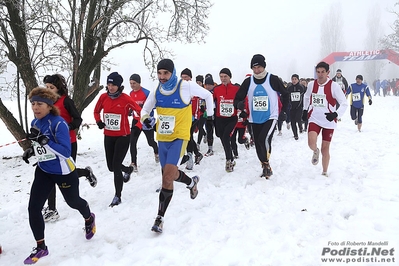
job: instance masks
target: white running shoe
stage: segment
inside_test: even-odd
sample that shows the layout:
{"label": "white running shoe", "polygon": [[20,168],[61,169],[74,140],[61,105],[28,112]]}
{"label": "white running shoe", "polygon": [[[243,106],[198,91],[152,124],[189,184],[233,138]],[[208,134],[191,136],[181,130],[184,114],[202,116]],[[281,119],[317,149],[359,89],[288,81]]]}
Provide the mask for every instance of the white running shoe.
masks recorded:
{"label": "white running shoe", "polygon": [[312,161],[311,161],[313,165],[317,165],[319,161],[319,157],[320,151],[318,147],[315,152],[314,150],[314,152],[312,157]]}

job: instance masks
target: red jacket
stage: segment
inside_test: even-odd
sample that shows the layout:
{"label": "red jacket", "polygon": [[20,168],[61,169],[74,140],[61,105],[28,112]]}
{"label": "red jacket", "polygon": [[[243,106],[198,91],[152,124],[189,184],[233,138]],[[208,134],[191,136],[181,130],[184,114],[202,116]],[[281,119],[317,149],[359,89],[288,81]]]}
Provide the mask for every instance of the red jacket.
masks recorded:
{"label": "red jacket", "polygon": [[[144,88],[142,88],[136,91],[132,90],[130,92],[130,96],[141,108],[148,97],[149,91]],[[139,128],[140,129],[142,129],[142,124],[140,120],[140,116],[137,112],[133,112],[133,119],[136,120],[137,120],[137,122],[135,126]]]}
{"label": "red jacket", "polygon": [[[128,118],[129,110],[131,109],[137,113],[140,117],[141,108],[128,94],[122,93],[118,98],[114,99],[110,98],[107,93],[103,93],[100,97],[94,109],[94,117],[96,122],[103,121],[106,125],[104,129],[104,135],[111,136],[124,136],[130,134],[130,128]],[[103,119],[101,119],[100,114],[103,110]]]}
{"label": "red jacket", "polygon": [[70,142],[73,143],[77,142],[77,138],[75,130],[76,129],[80,127],[82,120],[81,116],[76,107],[72,99],[71,99],[65,95],[63,95],[53,104],[59,109],[60,113],[60,116],[65,120],[68,125],[69,128]]}
{"label": "red jacket", "polygon": [[223,118],[235,116],[237,115],[237,111],[234,107],[233,105],[235,96],[239,88],[240,87],[232,84],[233,83],[226,84],[228,85],[221,84],[215,87],[213,91],[213,97],[216,103],[216,111],[215,116]]}

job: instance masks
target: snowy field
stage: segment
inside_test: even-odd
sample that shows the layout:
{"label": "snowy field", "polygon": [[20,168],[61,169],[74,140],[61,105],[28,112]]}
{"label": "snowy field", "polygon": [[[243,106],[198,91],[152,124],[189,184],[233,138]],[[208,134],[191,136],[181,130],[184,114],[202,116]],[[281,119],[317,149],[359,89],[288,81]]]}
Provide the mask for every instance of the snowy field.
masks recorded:
{"label": "snowy field", "polygon": [[[372,249],[369,241],[387,243],[381,249],[399,249],[399,150],[398,131],[399,97],[373,97],[373,105],[365,107],[363,130],[360,134],[350,117],[348,109],[334,134],[331,149],[331,159],[328,178],[321,175],[321,163],[315,167],[310,162],[312,154],[308,147],[306,134],[301,134],[298,141],[293,140],[292,132],[283,125],[283,136],[274,136],[272,148],[271,163],[274,174],[270,180],[260,179],[261,167],[253,148],[247,151],[243,145],[239,145],[239,157],[233,173],[226,173],[224,169],[225,160],[220,140],[215,138],[215,155],[204,159],[190,171],[185,171],[191,176],[200,175],[199,194],[195,200],[190,199],[189,192],[182,183],[175,183],[174,195],[165,216],[164,232],[159,235],[150,230],[157,213],[158,195],[155,191],[160,185],[160,167],[154,160],[151,148],[147,146],[145,135],[141,135],[138,146],[138,162],[139,172],[125,185],[122,194],[122,204],[113,208],[108,207],[114,195],[113,174],[107,170],[103,145],[103,134],[95,125],[83,130],[78,146],[77,167],[91,165],[98,179],[98,185],[94,189],[82,178],[80,188],[81,196],[89,202],[91,209],[96,215],[97,233],[89,242],[84,238],[84,221],[78,212],[68,207],[62,198],[61,193],[57,190],[57,208],[61,217],[57,222],[46,224],[46,242],[50,255],[41,259],[36,265],[205,265],[227,265],[231,266],[252,265],[296,265],[301,266],[324,265],[399,265],[397,253],[376,256],[322,255],[322,250],[349,248],[356,250],[362,247]],[[36,244],[29,226],[27,208],[34,167],[21,159],[22,149],[16,144],[0,147],[0,173],[0,243],[4,251],[0,256],[0,265],[21,265]],[[0,146],[15,141],[0,121]],[[337,263],[323,263],[322,258],[363,259],[363,262]],[[93,103],[83,113],[84,123],[93,124]],[[13,110],[16,103],[6,101],[6,105]],[[130,164],[130,154],[125,157],[125,164]],[[205,154],[207,146],[202,143],[201,150]],[[375,257],[378,263],[364,261]],[[333,244],[345,241],[345,246]]]}

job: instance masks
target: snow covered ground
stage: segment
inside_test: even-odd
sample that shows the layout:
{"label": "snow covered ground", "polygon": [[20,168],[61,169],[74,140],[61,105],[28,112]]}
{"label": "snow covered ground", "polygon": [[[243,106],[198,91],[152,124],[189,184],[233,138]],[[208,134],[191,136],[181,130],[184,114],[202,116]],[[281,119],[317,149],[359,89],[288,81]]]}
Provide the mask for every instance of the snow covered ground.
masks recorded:
{"label": "snow covered ground", "polygon": [[[321,165],[313,166],[310,161],[312,153],[308,148],[306,134],[301,134],[299,140],[295,142],[291,131],[284,126],[282,136],[275,135],[272,148],[271,163],[274,174],[270,180],[258,178],[261,170],[254,148],[246,150],[243,145],[239,146],[239,156],[234,172],[226,173],[224,169],[225,162],[220,139],[215,139],[215,155],[204,159],[194,170],[186,172],[191,176],[200,175],[199,196],[192,201],[184,184],[176,183],[173,198],[165,217],[164,232],[159,235],[149,231],[157,214],[158,195],[155,191],[160,185],[160,166],[154,161],[152,150],[147,144],[143,133],[139,139],[138,162],[139,171],[124,187],[121,205],[113,208],[108,207],[114,195],[113,175],[107,170],[104,153],[102,132],[94,125],[82,131],[82,139],[78,143],[77,167],[91,166],[98,179],[98,186],[93,188],[82,178],[80,188],[81,196],[89,202],[91,209],[96,215],[97,233],[90,242],[85,239],[83,230],[84,222],[79,213],[66,205],[59,190],[57,194],[57,205],[61,218],[56,222],[46,224],[46,241],[50,255],[38,261],[37,265],[288,265],[341,265],[341,263],[323,263],[322,259],[328,257],[349,260],[363,258],[363,262],[354,262],[348,265],[398,265],[399,258],[395,251],[399,249],[399,152],[398,129],[399,97],[374,97],[373,105],[365,107],[363,132],[358,132],[347,111],[334,134],[331,149],[331,159],[328,178],[321,175]],[[0,240],[4,252],[0,256],[0,265],[21,265],[36,244],[29,226],[27,206],[34,168],[21,160],[22,151],[17,144],[0,147],[0,173]],[[386,245],[376,247],[396,250],[385,256],[346,256],[342,255],[328,256],[336,249],[350,248],[354,250],[367,247],[369,251],[373,248],[368,242],[388,241]],[[0,145],[15,141],[1,122],[0,127],[1,138]],[[94,123],[92,104],[83,113],[84,123]],[[395,259],[395,262],[367,263],[365,259]],[[5,102],[12,110],[16,102]],[[322,256],[322,251],[329,248],[331,253]],[[207,146],[201,143],[201,151],[205,153]],[[130,155],[126,155],[125,164],[129,163]]]}

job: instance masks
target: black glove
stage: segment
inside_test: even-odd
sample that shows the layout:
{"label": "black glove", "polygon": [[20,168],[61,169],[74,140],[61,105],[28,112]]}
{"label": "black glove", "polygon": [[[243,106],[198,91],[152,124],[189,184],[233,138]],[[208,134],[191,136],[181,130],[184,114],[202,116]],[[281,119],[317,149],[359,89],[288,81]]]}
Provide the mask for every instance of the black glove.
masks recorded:
{"label": "black glove", "polygon": [[205,111],[205,106],[201,105],[200,108],[200,110],[203,114]]}
{"label": "black glove", "polygon": [[101,120],[97,122],[97,125],[99,129],[103,129],[105,126],[105,122],[104,124]]}
{"label": "black glove", "polygon": [[49,138],[46,136],[41,134],[39,130],[36,128],[31,128],[30,130],[30,134],[27,135],[27,138],[32,141],[36,141],[37,142],[42,146],[46,145],[49,141]]}
{"label": "black glove", "polygon": [[279,115],[278,120],[282,122],[282,121],[286,121],[287,117],[287,114],[283,111],[281,111]]}
{"label": "black glove", "polygon": [[372,100],[370,98],[368,102],[370,106],[371,104],[372,106]]}
{"label": "black glove", "polygon": [[302,121],[307,121],[308,119],[308,111],[307,110],[303,110],[302,119]]}
{"label": "black glove", "polygon": [[241,101],[237,103],[237,109],[242,110],[246,109],[245,108],[245,104],[244,101]]}
{"label": "black glove", "polygon": [[247,120],[245,120],[241,123],[245,126],[247,126],[249,123],[249,121]]}
{"label": "black glove", "polygon": [[23,160],[28,164],[29,164],[29,160],[28,159],[33,156],[34,156],[34,149],[31,147],[29,147],[29,148],[25,150],[22,156]]}
{"label": "black glove", "polygon": [[138,122],[138,120],[137,119],[133,119],[132,124],[132,126],[135,126]]}
{"label": "black glove", "polygon": [[332,121],[336,118],[337,118],[338,114],[335,112],[333,113],[325,113],[326,117],[327,120],[331,122]]}
{"label": "black glove", "polygon": [[148,129],[149,127],[149,129],[153,127],[151,124],[151,122],[150,118],[146,118],[143,122]]}
{"label": "black glove", "polygon": [[245,111],[241,111],[241,112],[239,116],[240,118],[244,118],[244,119],[248,117],[248,115]]}

